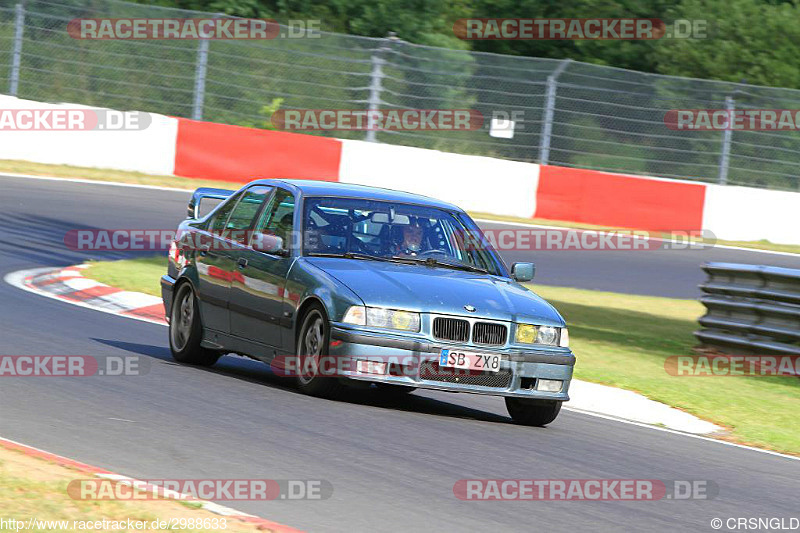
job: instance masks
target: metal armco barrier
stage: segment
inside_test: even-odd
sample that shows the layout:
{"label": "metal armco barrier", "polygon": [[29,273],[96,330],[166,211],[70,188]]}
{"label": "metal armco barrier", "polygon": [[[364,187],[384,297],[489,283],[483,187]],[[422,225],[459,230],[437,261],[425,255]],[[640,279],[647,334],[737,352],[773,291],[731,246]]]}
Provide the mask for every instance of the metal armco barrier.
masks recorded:
{"label": "metal armco barrier", "polygon": [[792,269],[758,265],[723,263],[707,263],[702,267],[709,277],[700,287],[704,294],[700,300],[707,310],[706,314],[698,320],[703,329],[695,331],[695,336],[705,345],[719,348],[727,352],[769,354],[800,354],[800,269]]}

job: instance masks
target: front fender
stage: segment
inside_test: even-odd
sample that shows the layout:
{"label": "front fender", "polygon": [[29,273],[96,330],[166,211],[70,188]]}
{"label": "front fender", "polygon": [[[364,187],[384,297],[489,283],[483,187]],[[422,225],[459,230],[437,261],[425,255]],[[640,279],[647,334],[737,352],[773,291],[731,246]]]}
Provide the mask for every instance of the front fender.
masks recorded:
{"label": "front fender", "polygon": [[[293,265],[287,277],[285,300],[290,307],[292,320],[289,325],[292,331],[296,332],[303,312],[308,305],[316,301],[322,304],[330,321],[341,321],[349,307],[356,305],[365,305],[362,299],[353,291],[337,279],[321,269],[312,265],[300,257]],[[292,334],[290,342],[284,342],[284,348],[294,354],[294,338]]]}

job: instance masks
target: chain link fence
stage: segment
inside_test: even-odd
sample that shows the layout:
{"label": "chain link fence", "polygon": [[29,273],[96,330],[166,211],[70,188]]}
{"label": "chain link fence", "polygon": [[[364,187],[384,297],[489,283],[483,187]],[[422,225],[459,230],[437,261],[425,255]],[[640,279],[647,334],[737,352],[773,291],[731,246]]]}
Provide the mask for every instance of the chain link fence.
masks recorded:
{"label": "chain link fence", "polygon": [[[0,91],[34,100],[70,102],[127,110],[141,110],[224,123],[270,128],[270,114],[277,109],[476,109],[486,117],[485,129],[470,131],[338,131],[317,134],[436,149],[453,152],[618,172],[800,191],[800,133],[792,131],[676,131],[665,127],[664,114],[672,109],[800,109],[800,91],[657,75],[576,62],[471,52],[415,45],[393,37],[378,39],[322,32],[316,37],[263,40],[77,40],[67,34],[67,23],[74,18],[206,18],[221,15],[108,0],[2,0],[0,4]],[[492,117],[517,116],[512,138],[493,137],[488,126]]]}

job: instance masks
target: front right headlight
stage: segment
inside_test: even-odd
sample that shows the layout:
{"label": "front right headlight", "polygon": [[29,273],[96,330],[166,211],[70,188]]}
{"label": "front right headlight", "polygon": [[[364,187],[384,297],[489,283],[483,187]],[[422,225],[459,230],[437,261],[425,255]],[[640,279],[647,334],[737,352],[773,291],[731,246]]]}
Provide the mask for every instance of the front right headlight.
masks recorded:
{"label": "front right headlight", "polygon": [[342,321],[349,324],[388,329],[418,332],[420,331],[420,314],[415,312],[388,309],[376,307],[351,306],[347,311]]}
{"label": "front right headlight", "polygon": [[418,332],[420,329],[420,314],[414,312],[373,307],[367,307],[366,310],[367,325],[380,328]]}

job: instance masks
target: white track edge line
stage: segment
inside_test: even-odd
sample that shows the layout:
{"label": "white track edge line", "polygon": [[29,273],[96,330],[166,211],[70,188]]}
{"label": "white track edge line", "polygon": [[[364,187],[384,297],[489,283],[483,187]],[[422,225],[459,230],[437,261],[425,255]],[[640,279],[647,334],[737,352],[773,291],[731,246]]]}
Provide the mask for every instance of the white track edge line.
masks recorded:
{"label": "white track edge line", "polygon": [[[793,456],[770,450],[763,449],[704,436],[629,420],[599,413],[592,412],[570,407],[566,403],[562,408],[568,411],[635,426],[669,433],[677,435],[730,446],[793,460],[800,460],[800,457]],[[167,326],[167,324],[131,315],[124,315],[116,312],[98,308],[80,302],[63,299],[43,291],[26,286],[23,281],[28,276],[50,270],[49,268],[39,268],[8,273],[4,277],[4,281],[18,288],[67,303],[126,318],[134,319],[162,326]]]}
{"label": "white track edge line", "polygon": [[779,452],[713,438],[709,437],[657,426],[635,421],[627,420],[604,414],[587,411],[565,405],[561,407],[565,410],[611,421],[620,422],[640,427],[682,436],[725,445],[737,448],[748,450],[792,460],[800,461],[800,457],[786,454]]}

